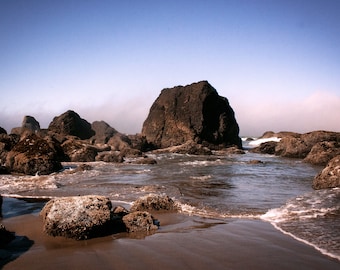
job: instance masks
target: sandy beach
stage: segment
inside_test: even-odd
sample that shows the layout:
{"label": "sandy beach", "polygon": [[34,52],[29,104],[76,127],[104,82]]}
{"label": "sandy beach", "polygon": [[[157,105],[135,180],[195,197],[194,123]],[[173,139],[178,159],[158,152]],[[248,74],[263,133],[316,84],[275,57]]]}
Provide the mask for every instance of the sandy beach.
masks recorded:
{"label": "sandy beach", "polygon": [[22,253],[18,258],[4,265],[3,269],[106,269],[298,269],[339,269],[340,262],[336,260],[323,255],[312,247],[298,241],[278,231],[270,224],[259,220],[243,219],[208,219],[178,214],[162,214],[157,216],[161,223],[160,229],[154,234],[149,236],[120,234],[84,241],[78,241],[57,237],[49,237],[42,232],[42,223],[40,217],[36,214],[29,214],[2,220],[8,230],[15,231],[17,236],[25,236],[34,242],[27,251]]}

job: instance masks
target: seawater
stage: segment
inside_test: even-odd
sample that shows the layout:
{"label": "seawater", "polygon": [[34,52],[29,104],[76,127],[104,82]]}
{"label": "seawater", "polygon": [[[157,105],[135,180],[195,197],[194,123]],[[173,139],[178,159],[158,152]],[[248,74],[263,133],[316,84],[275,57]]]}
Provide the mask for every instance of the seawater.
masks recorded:
{"label": "seawater", "polygon": [[[251,153],[246,150],[246,154],[236,155],[226,155],[218,152],[210,156],[202,156],[171,154],[148,155],[158,160],[156,165],[139,165],[133,164],[133,159],[121,164],[98,162],[87,163],[92,166],[91,170],[75,172],[75,168],[82,163],[63,163],[64,168],[62,172],[46,176],[24,176],[4,175],[0,176],[0,193],[6,197],[3,212],[4,218],[27,213],[39,212],[44,204],[43,200],[55,197],[94,194],[109,196],[114,204],[120,204],[128,208],[137,198],[150,194],[165,194],[173,198],[185,214],[221,219],[233,218],[252,219],[261,219],[271,223],[279,230],[314,247],[324,254],[340,260],[340,188],[314,191],[311,186],[314,176],[323,168],[308,164],[296,159],[288,159],[275,156]],[[255,163],[251,161],[262,161]]]}

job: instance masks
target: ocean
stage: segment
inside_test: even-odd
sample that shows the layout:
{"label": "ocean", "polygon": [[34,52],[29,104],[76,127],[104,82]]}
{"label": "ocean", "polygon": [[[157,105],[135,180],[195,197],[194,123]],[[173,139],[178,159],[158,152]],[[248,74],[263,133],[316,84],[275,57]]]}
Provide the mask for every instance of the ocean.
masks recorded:
{"label": "ocean", "polygon": [[260,220],[272,224],[276,229],[293,238],[311,246],[323,254],[340,261],[340,188],[314,191],[311,186],[314,177],[323,167],[308,164],[299,159],[291,159],[268,155],[252,153],[246,150],[255,145],[257,141],[253,141],[251,145],[244,139],[245,154],[226,154],[222,152],[217,152],[210,156],[203,156],[176,154],[147,154],[158,161],[156,165],[139,165],[133,163],[134,159],[129,159],[123,164],[98,162],[86,163],[93,168],[82,171],[75,170],[81,163],[63,163],[64,168],[62,172],[46,176],[24,176],[0,175],[0,193],[4,196],[3,213],[3,220],[26,214],[38,214],[47,199],[55,197],[94,194],[109,196],[114,204],[119,204],[129,208],[133,201],[140,197],[150,194],[165,194],[173,198],[180,207],[182,214],[220,220],[236,219],[243,220]]}

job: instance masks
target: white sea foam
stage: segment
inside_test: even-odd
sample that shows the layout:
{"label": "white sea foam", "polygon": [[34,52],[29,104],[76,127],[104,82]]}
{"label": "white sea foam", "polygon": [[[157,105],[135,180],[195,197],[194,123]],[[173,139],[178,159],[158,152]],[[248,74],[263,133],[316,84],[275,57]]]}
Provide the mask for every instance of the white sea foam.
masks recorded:
{"label": "white sea foam", "polygon": [[190,176],[191,179],[198,180],[207,180],[212,178],[212,176],[210,175],[205,175],[201,176]]}
{"label": "white sea foam", "polygon": [[263,143],[272,141],[277,142],[278,142],[282,139],[281,138],[275,137],[271,137],[269,138],[264,138],[258,139],[251,141],[248,143],[249,145],[254,147],[258,146]]}

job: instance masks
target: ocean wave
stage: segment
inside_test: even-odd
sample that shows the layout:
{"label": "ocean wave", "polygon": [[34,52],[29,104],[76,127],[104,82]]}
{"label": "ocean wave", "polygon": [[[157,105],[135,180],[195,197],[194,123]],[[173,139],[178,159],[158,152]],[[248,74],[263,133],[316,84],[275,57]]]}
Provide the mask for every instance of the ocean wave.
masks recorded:
{"label": "ocean wave", "polygon": [[277,142],[278,142],[282,139],[281,138],[275,137],[272,137],[268,138],[262,138],[254,140],[249,142],[248,145],[254,147],[258,146],[263,143],[272,141]]}
{"label": "ocean wave", "polygon": [[330,189],[314,191],[295,198],[288,201],[286,204],[279,208],[270,209],[264,214],[260,216],[261,219],[269,222],[276,228],[282,232],[300,241],[313,247],[322,253],[333,258],[340,260],[340,246],[339,237],[337,234],[339,225],[334,224],[339,224],[340,216],[340,191],[339,187],[334,189]]}

